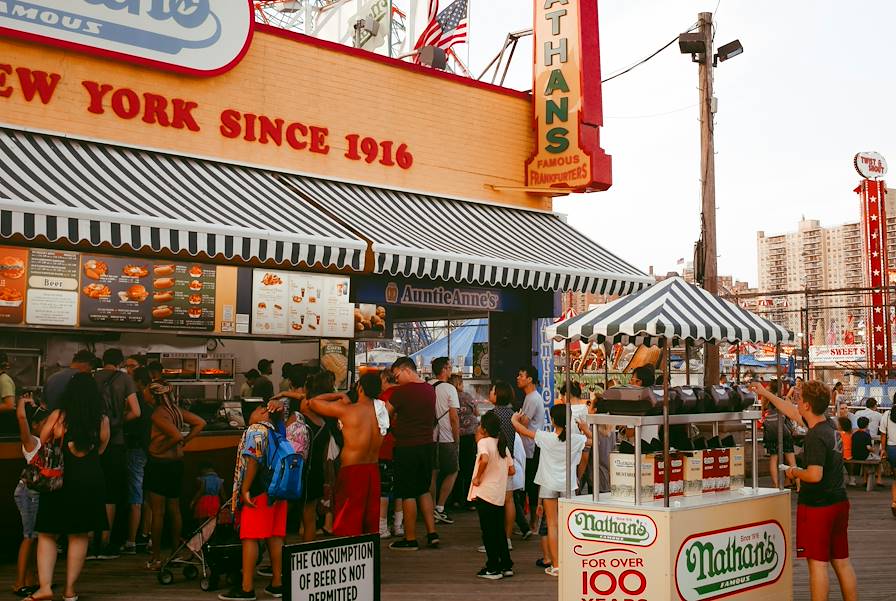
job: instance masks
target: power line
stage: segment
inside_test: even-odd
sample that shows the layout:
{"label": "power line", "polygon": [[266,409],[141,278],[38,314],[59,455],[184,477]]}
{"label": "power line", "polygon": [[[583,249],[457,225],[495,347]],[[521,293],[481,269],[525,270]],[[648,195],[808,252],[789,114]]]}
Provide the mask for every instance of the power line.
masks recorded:
{"label": "power line", "polygon": [[[630,72],[634,69],[644,64],[658,55],[663,51],[675,43],[679,38],[678,34],[675,37],[663,46],[645,58],[628,67],[621,71],[602,80],[602,83],[605,83]],[[698,26],[694,25],[686,31],[689,32],[694,31]]]}

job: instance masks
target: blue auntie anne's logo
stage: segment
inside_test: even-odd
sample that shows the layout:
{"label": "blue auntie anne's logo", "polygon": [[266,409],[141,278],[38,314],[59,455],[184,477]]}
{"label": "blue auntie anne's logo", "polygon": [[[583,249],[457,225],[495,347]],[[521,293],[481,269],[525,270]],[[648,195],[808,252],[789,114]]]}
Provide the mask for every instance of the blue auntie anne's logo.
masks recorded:
{"label": "blue auntie anne's logo", "polygon": [[73,0],[63,3],[53,0],[0,0],[0,31],[29,39],[37,38],[50,44],[72,46],[142,63],[152,63],[167,69],[208,75],[222,72],[233,66],[247,50],[253,27],[251,8],[249,0]]}

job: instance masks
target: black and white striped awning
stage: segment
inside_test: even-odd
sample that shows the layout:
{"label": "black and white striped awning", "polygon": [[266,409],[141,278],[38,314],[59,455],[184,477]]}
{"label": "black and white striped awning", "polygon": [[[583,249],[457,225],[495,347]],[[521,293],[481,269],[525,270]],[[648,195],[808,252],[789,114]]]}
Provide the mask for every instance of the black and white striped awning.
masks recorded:
{"label": "black and white striped awning", "polygon": [[284,180],[360,235],[371,240],[376,273],[545,290],[572,290],[611,295],[631,293],[651,284],[653,279],[597,244],[567,224],[556,214],[482,204],[297,176],[283,176]]}
{"label": "black and white striped awning", "polygon": [[136,251],[143,249],[254,261],[268,261],[296,265],[316,265],[363,270],[367,244],[318,209],[296,197],[268,172],[213,162],[0,128],[0,236],[20,235],[29,240],[42,238],[51,242],[67,238],[71,243],[107,244],[117,248],[126,246]]}
{"label": "black and white striped awning", "polygon": [[672,277],[638,293],[624,297],[546,328],[546,335],[557,340],[583,340],[600,342],[604,341],[652,345],[664,337],[676,343],[686,340],[691,341],[723,342],[788,343],[795,341],[792,332],[738,306],[685,281],[679,277]]}

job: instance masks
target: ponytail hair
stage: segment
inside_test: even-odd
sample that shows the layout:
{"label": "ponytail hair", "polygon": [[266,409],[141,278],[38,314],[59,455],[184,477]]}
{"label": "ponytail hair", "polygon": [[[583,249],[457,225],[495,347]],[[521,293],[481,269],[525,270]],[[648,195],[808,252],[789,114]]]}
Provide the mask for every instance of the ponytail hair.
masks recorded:
{"label": "ponytail hair", "polygon": [[483,429],[490,437],[497,438],[497,443],[499,455],[503,458],[507,456],[508,452],[508,445],[506,437],[502,429],[499,417],[492,411],[488,411],[482,416],[480,424]]}
{"label": "ponytail hair", "polygon": [[565,442],[567,434],[566,421],[566,406],[563,404],[551,406],[550,417],[554,425],[555,429],[562,429],[558,437],[561,442]]}

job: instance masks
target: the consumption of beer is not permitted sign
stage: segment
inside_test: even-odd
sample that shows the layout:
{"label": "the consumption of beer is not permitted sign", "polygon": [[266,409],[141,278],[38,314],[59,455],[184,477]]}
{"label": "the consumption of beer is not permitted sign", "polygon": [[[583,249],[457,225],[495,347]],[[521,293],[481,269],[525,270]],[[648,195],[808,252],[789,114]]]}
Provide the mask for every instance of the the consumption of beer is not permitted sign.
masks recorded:
{"label": "the consumption of beer is not permitted sign", "polygon": [[284,569],[284,601],[380,601],[380,546],[378,534],[365,536],[338,538],[322,541],[285,546],[283,554]]}

